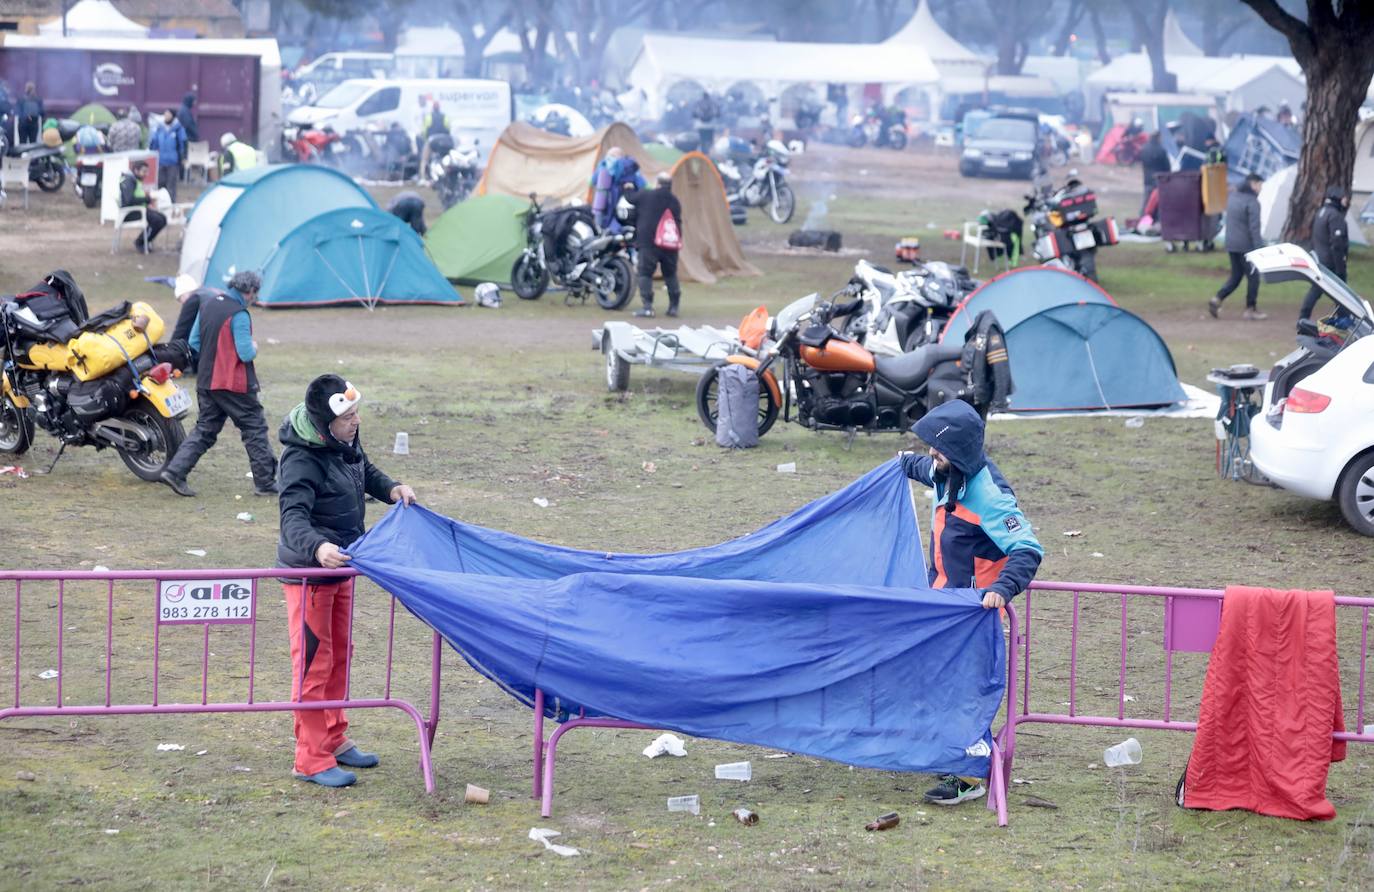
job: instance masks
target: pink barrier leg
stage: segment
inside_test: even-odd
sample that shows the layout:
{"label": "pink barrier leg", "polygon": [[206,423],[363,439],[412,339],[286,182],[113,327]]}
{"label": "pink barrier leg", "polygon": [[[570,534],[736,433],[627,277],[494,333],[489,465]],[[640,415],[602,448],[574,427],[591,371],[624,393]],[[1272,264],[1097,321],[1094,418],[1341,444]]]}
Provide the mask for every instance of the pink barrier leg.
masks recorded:
{"label": "pink barrier leg", "polygon": [[541,816],[545,818],[550,817],[554,792],[554,781],[557,745],[560,738],[564,733],[574,727],[577,719],[561,724],[553,733],[548,740],[543,759],[543,772],[541,796]]}
{"label": "pink barrier leg", "polygon": [[439,721],[442,650],[442,639],[439,633],[435,632],[433,637],[430,715],[426,723],[429,746],[433,745]]}
{"label": "pink barrier leg", "polygon": [[544,737],[543,733],[544,711],[544,692],[540,689],[536,689],[534,696],[533,764],[532,798],[540,800],[542,792],[542,777],[544,754]]}
{"label": "pink barrier leg", "polygon": [[995,738],[992,745],[991,764],[991,775],[989,781],[989,810],[996,810],[999,827],[1008,825],[1007,802],[1007,784],[1008,780],[1003,768],[1002,754]]}

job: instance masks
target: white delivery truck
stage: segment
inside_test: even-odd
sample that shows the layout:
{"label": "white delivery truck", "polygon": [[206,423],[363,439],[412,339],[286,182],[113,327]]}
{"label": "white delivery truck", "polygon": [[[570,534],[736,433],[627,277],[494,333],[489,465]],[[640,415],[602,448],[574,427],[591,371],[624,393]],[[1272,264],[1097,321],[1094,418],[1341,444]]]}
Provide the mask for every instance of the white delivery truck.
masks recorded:
{"label": "white delivery truck", "polygon": [[297,108],[288,115],[289,128],[321,128],[327,125],[340,135],[366,128],[385,129],[397,121],[412,138],[421,131],[424,118],[436,100],[452,124],[452,133],[459,142],[477,141],[484,156],[512,119],[513,108],[510,85],[503,81],[468,79],[351,79],[343,82],[310,105]]}

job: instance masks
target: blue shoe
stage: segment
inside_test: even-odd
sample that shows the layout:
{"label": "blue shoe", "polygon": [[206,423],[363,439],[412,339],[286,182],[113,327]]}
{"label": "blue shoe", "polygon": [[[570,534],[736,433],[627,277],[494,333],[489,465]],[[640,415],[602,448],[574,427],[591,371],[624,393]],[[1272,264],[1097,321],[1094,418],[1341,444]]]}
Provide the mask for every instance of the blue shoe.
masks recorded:
{"label": "blue shoe", "polygon": [[352,768],[365,769],[375,767],[380,763],[377,755],[360,751],[355,745],[336,755],[336,761],[340,764]]}
{"label": "blue shoe", "polygon": [[312,775],[306,775],[299,773],[293,773],[297,779],[327,787],[338,788],[350,786],[357,782],[356,775],[351,772],[343,770],[336,766]]}

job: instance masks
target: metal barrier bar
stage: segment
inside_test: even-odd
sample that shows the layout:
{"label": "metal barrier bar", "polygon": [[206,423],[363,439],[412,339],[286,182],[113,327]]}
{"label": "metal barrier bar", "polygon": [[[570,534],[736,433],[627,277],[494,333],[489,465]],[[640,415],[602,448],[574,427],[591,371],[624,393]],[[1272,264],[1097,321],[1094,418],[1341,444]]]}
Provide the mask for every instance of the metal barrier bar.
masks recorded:
{"label": "metal barrier bar", "polygon": [[[1027,620],[1022,632],[1015,609],[1009,604],[1005,610],[1009,641],[1006,723],[995,736],[994,764],[989,781],[988,808],[997,810],[999,825],[1006,825],[1005,802],[1015,748],[1015,730],[1022,723],[1036,723],[1150,730],[1197,731],[1197,722],[1173,720],[1173,654],[1175,650],[1210,652],[1211,642],[1201,647],[1197,641],[1179,643],[1173,627],[1182,604],[1203,600],[1222,601],[1223,590],[1046,581],[1036,581],[1024,595],[1023,605]],[[1117,708],[1116,716],[1080,715],[1076,698],[1080,625],[1080,595],[1114,595],[1120,598],[1121,610]],[[1033,712],[1030,708],[1030,658],[1031,644],[1028,620],[1033,594],[1038,591],[1072,595],[1068,713]],[[1126,675],[1129,633],[1129,602],[1131,598],[1163,598],[1165,669],[1162,719],[1126,717]],[[1374,606],[1374,598],[1338,596],[1334,599],[1336,607],[1357,607],[1362,611],[1356,711],[1358,731],[1333,731],[1333,740],[1374,744],[1374,734],[1364,734],[1364,723],[1369,637],[1369,615]],[[1019,696],[1016,676],[1019,657],[1023,674]]]}
{"label": "metal barrier bar", "polygon": [[[291,700],[258,701],[256,688],[258,603],[261,579],[347,579],[359,576],[355,569],[258,568],[254,569],[86,571],[0,571],[0,580],[13,580],[15,589],[14,678],[13,706],[0,710],[0,720],[27,717],[242,713],[385,708],[401,710],[414,722],[420,747],[419,765],[428,793],[434,790],[431,749],[438,723],[442,640],[435,631],[431,652],[431,690],[429,718],[407,700],[391,697],[395,639],[395,598],[391,598],[386,651],[385,690],[382,698],[354,698],[351,693],[352,639],[345,660],[345,697],[337,700],[300,701],[301,679],[294,679]],[[104,693],[103,702],[67,705],[69,686],[64,684],[68,643],[65,625],[68,582],[105,582],[106,586]],[[114,597],[115,582],[153,583],[154,607],[151,703],[121,702],[113,693]],[[57,583],[57,705],[25,705],[21,689],[24,638],[21,627],[25,583],[48,581]],[[161,675],[163,625],[202,625],[201,686],[199,702],[164,703]],[[210,625],[248,625],[248,685],[246,702],[213,699],[209,687]],[[350,631],[356,615],[356,601],[350,603]],[[302,584],[302,608],[309,588]],[[197,581],[208,585],[191,589],[188,585]],[[240,603],[246,593],[250,604]]]}

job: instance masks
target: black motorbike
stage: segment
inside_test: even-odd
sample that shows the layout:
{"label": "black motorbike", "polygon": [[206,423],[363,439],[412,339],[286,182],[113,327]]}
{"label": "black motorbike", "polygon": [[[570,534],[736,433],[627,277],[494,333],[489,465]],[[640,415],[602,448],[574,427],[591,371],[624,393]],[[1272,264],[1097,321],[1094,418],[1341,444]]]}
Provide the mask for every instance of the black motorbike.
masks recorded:
{"label": "black motorbike", "polygon": [[1070,178],[1057,189],[1045,175],[1037,179],[1035,191],[1026,197],[1025,213],[1034,230],[1033,255],[1042,263],[1071,270],[1093,281],[1097,281],[1096,249],[1117,244],[1118,237],[1114,218],[1108,217],[1098,220],[1091,219],[1097,214],[1096,194],[1078,180],[1075,172],[1070,172]]}
{"label": "black motorbike", "polygon": [[882,108],[874,107],[865,115],[856,115],[849,133],[848,144],[855,148],[862,147],[871,142],[875,147],[885,147],[899,151],[906,148],[908,141],[906,129],[906,112],[898,108]]}
{"label": "black motorbike", "polygon": [[701,377],[696,392],[698,415],[705,426],[714,432],[718,418],[719,368],[732,363],[750,368],[759,379],[758,433],[762,437],[780,416],[814,430],[838,430],[848,432],[904,432],[933,406],[955,399],[964,399],[984,415],[1005,403],[1010,393],[1010,376],[995,376],[987,355],[1005,346],[999,333],[994,344],[982,324],[974,325],[963,343],[930,343],[896,357],[876,355],[841,331],[834,321],[863,311],[862,297],[835,304],[842,292],[825,301],[813,294],[793,302],[768,323],[768,336],[756,350],[744,346]]}
{"label": "black motorbike", "polygon": [[520,299],[537,300],[552,284],[566,289],[565,304],[593,296],[601,307],[608,310],[621,310],[631,299],[634,279],[628,252],[635,231],[629,226],[618,232],[599,231],[589,209],[579,206],[543,211],[536,195],[530,194],[531,204],[525,215],[527,246],[512,267],[511,286]]}
{"label": "black motorbike", "polygon": [[50,193],[60,191],[66,180],[66,164],[61,147],[49,147],[42,143],[12,144],[6,135],[0,133],[0,154],[14,158],[24,158],[28,160],[30,180],[38,186],[40,190]]}

